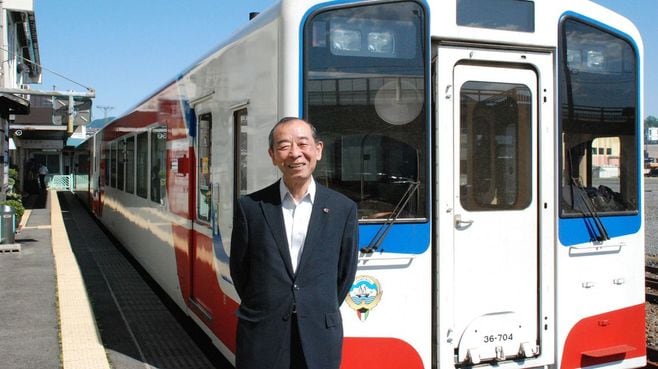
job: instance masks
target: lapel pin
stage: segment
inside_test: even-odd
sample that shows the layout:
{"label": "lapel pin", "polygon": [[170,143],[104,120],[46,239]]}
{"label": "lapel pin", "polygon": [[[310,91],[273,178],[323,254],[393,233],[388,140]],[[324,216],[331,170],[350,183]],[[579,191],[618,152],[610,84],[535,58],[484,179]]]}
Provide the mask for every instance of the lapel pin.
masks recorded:
{"label": "lapel pin", "polygon": [[328,208],[323,208],[323,212],[325,213],[329,213],[330,209]]}

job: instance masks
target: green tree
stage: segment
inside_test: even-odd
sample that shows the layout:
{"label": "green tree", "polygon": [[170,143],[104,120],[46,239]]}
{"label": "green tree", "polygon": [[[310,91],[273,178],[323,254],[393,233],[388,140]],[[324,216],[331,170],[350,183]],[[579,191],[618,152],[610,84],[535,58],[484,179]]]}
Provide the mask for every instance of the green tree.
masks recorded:
{"label": "green tree", "polygon": [[644,122],[645,123],[645,127],[658,127],[658,118],[650,115],[650,116],[647,117]]}

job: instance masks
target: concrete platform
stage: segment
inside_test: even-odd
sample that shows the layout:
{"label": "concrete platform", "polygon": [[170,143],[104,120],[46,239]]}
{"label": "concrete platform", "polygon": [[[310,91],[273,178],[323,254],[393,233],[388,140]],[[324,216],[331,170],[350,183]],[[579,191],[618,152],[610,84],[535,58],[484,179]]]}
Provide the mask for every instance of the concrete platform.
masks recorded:
{"label": "concrete platform", "polygon": [[158,295],[139,270],[113,243],[71,193],[51,191],[25,201],[27,209],[16,237],[16,245],[1,246],[0,257],[0,349],[1,367],[9,369],[58,368],[70,369],[195,368],[232,368],[199,332],[168,306],[166,297]]}

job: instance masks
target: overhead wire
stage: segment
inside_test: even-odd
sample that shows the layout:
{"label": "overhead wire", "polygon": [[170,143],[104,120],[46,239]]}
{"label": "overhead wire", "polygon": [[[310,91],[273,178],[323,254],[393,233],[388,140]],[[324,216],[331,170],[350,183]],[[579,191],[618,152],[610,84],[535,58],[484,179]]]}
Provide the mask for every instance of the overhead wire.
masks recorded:
{"label": "overhead wire", "polygon": [[[41,64],[35,62],[21,55],[15,55],[17,56],[25,61],[51,73],[70,82],[82,87],[89,91],[94,91],[94,89],[76,81],[62,74],[48,68],[47,68]],[[1,47],[0,46],[0,50],[1,50],[5,51],[11,55],[12,55],[12,52],[5,48]]]}

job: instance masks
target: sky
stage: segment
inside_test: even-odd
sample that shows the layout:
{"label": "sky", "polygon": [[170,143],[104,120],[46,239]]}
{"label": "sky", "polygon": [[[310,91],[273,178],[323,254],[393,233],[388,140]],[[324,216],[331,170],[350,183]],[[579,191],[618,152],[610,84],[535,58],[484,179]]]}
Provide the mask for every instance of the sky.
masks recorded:
{"label": "sky", "polygon": [[[91,1],[87,0],[34,0],[41,63],[43,67],[43,83],[32,88],[48,90],[85,92],[88,87],[97,91],[92,113],[94,119],[123,114],[169,82],[181,72],[209,53],[223,40],[248,21],[249,12],[261,12],[273,4],[276,0],[136,0]],[[658,23],[658,0],[594,0],[599,3],[625,16],[635,23],[643,38],[645,53],[645,117],[650,115],[658,117]]]}

